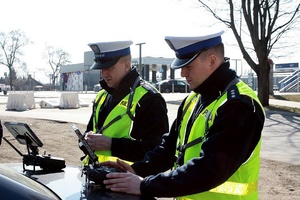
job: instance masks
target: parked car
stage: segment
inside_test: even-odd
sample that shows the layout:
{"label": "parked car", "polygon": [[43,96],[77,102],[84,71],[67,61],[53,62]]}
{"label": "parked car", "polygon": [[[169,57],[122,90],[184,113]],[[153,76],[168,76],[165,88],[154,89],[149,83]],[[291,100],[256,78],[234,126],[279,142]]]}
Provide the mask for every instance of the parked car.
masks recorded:
{"label": "parked car", "polygon": [[156,83],[155,82],[155,86],[160,92],[165,93],[170,93],[170,92],[174,93],[178,92],[182,93],[186,93],[190,92],[189,85],[189,84],[182,80],[168,79],[170,80],[163,80]]}
{"label": "parked car", "polygon": [[[0,163],[0,199],[11,200],[65,200],[69,199],[74,200],[78,200],[87,199],[85,200],[118,199],[135,200],[150,199],[147,197],[137,196],[124,193],[118,193],[103,189],[100,185],[96,185],[89,181],[87,181],[85,175],[82,175],[81,167],[77,166],[66,166],[61,169],[60,163],[61,160],[56,157],[52,157],[48,154],[43,156],[38,154],[38,147],[43,144],[38,144],[37,139],[34,134],[30,132],[31,137],[30,139],[30,143],[25,142],[29,151],[30,148],[32,152],[24,155],[5,138],[3,138],[9,145],[23,157],[23,163]],[[19,142],[24,142],[26,136],[16,133],[14,133]],[[41,164],[48,163],[46,167]],[[13,130],[21,130],[22,128]],[[47,166],[52,166],[51,169]],[[1,143],[1,135],[0,140],[0,145]]]}
{"label": "parked car", "polygon": [[101,200],[116,199],[137,200],[150,199],[150,198],[123,193],[119,193],[96,188],[100,186],[93,186],[87,187],[85,181],[85,175],[81,176],[81,171],[80,167],[74,166],[68,166],[60,171],[56,172],[45,172],[37,167],[35,171],[24,171],[23,168],[22,163],[8,163],[6,164],[0,163],[0,199],[11,200],[69,200],[80,200],[84,199],[89,200]]}
{"label": "parked car", "polygon": [[[48,199],[59,200],[61,199],[56,193],[46,186],[42,184],[37,181],[19,173],[15,170],[12,168],[2,164],[0,164],[0,198],[3,199],[11,200],[18,199],[31,200],[35,199],[48,200]],[[54,180],[48,180],[50,181],[48,182],[52,181]],[[21,169],[21,165],[20,163],[20,167]]]}

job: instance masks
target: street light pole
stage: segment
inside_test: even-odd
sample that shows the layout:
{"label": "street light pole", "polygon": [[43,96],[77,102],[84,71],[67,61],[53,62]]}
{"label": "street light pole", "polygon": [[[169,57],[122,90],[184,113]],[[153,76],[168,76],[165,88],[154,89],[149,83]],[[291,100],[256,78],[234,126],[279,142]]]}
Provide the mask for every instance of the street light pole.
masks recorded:
{"label": "street light pole", "polygon": [[138,43],[135,45],[139,45],[139,72],[141,75],[142,69],[141,70],[142,66],[141,67],[142,60],[142,45],[146,43]]}

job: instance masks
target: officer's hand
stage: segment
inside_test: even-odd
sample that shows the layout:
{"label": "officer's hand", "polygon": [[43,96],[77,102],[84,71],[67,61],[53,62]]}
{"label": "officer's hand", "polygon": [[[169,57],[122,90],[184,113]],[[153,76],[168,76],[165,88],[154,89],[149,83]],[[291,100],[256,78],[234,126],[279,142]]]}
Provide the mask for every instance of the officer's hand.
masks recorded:
{"label": "officer's hand", "polygon": [[91,149],[96,150],[110,150],[111,146],[111,142],[112,142],[111,138],[108,137],[101,134],[95,134],[92,132],[88,132],[85,136],[85,138],[87,142],[91,148]]}
{"label": "officer's hand", "polygon": [[105,176],[109,179],[104,180],[103,182],[106,186],[106,188],[111,190],[115,192],[122,192],[137,195],[141,195],[140,185],[143,179],[143,178],[136,175],[132,173],[129,172],[125,173],[110,173]]}
{"label": "officer's hand", "polygon": [[109,167],[118,169],[124,172],[130,172],[134,174],[136,174],[136,173],[131,166],[131,165],[119,159],[117,159],[117,162],[111,161],[109,161],[101,162],[101,166],[102,165]]}

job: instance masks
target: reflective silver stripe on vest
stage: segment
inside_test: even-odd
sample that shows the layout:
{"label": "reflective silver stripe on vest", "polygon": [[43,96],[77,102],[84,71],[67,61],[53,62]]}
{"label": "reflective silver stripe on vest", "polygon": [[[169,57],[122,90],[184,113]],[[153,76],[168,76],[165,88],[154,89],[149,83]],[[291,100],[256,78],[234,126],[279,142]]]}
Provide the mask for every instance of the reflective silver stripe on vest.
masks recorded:
{"label": "reflective silver stripe on vest", "polygon": [[222,193],[227,194],[243,196],[241,195],[247,195],[251,193],[256,192],[258,187],[258,182],[246,183],[239,183],[227,181],[219,186],[208,191],[211,191],[209,192]]}

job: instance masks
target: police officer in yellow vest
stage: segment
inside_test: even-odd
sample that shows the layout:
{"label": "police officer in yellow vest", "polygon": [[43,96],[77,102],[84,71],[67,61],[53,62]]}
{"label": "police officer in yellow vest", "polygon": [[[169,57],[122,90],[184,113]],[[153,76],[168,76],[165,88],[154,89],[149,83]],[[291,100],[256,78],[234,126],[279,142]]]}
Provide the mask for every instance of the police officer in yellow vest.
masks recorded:
{"label": "police officer in yellow vest", "polygon": [[[216,31],[206,34],[190,37],[165,36],[165,39],[171,49],[175,51],[176,57],[172,64],[172,68],[176,69],[181,68],[181,76],[186,78],[192,92],[181,104],[178,110],[177,118],[173,123],[169,134],[164,136],[163,141],[154,151],[148,152],[143,160],[130,165],[119,160],[115,163],[111,162],[105,164],[117,166],[132,173],[116,173],[107,175],[110,179],[105,181],[106,187],[114,191],[143,195],[151,195],[157,197],[174,197],[178,199],[217,200],[231,199],[236,200],[253,200],[258,199],[258,180],[260,161],[261,134],[265,119],[264,110],[255,93],[247,84],[237,78],[236,72],[230,69],[229,59],[224,57],[224,47],[221,37],[223,31]],[[174,166],[171,171],[164,172]],[[191,32],[196,34],[195,30]]]}
{"label": "police officer in yellow vest", "polygon": [[[149,83],[141,79],[136,69],[131,67],[131,59],[130,46],[133,41],[114,41],[110,42],[101,42],[88,44],[95,54],[94,63],[90,69],[100,69],[103,78],[100,82],[102,88],[97,95],[94,102],[93,109],[85,134],[85,138],[87,142],[95,152],[101,162],[108,160],[115,160],[116,157],[132,162],[142,160],[146,152],[152,149],[160,143],[164,133],[167,133],[169,128],[166,103],[161,94]],[[86,157],[83,162],[88,164],[88,157]]]}

